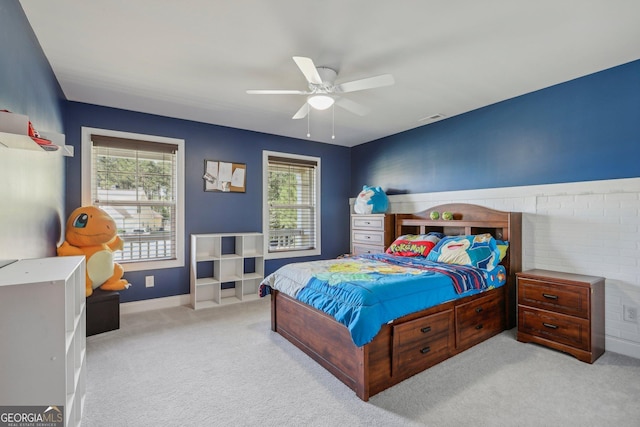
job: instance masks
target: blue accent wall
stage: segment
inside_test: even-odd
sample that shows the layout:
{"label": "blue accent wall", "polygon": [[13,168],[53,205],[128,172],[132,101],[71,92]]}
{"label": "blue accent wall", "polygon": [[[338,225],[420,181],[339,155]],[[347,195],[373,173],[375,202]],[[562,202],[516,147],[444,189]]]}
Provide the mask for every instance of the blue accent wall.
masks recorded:
{"label": "blue accent wall", "polygon": [[[265,270],[267,275],[286,262],[335,257],[349,251],[349,214],[350,152],[349,148],[189,121],[75,102],[67,102],[65,126],[67,134],[67,144],[75,146],[75,157],[67,159],[67,211],[70,212],[81,204],[81,126],[185,139],[185,196],[186,266],[180,268],[125,273],[125,277],[134,285],[121,293],[121,302],[177,295],[189,293],[189,235],[193,233],[209,233],[262,231],[262,150],[278,151],[319,157],[321,161],[321,187],[322,255],[318,257],[275,260],[266,262]],[[204,159],[246,163],[247,176],[246,193],[224,193],[203,191]],[[145,289],[144,276],[155,274],[155,287]]]}
{"label": "blue accent wall", "polygon": [[48,62],[18,1],[8,1],[2,0],[0,4],[0,110],[5,109],[19,114],[28,115],[36,130],[63,133],[63,104],[65,98]]}
{"label": "blue accent wall", "polygon": [[627,178],[640,176],[640,60],[547,88],[418,128],[354,147],[352,151],[351,196],[356,196],[363,185],[380,186],[390,194],[405,193],[420,193]]}

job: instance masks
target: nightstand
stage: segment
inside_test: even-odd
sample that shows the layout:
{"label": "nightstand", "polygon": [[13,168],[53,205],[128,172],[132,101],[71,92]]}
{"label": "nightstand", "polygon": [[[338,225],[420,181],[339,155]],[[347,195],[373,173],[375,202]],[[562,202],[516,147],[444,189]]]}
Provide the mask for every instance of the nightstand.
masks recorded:
{"label": "nightstand", "polygon": [[535,269],[517,273],[518,311],[518,323],[517,340],[523,342],[534,342],[570,354],[582,361],[592,363],[605,352],[604,307],[604,278],[545,270]]}
{"label": "nightstand", "polygon": [[351,214],[351,251],[354,255],[370,253],[381,253],[394,242],[395,225],[394,216],[390,214]]}

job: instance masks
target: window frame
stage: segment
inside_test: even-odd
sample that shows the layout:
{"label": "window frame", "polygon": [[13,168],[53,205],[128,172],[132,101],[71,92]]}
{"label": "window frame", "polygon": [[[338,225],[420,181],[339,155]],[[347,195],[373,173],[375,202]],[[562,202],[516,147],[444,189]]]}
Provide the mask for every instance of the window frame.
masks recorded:
{"label": "window frame", "polygon": [[185,141],[180,139],[103,129],[86,127],[81,127],[81,200],[82,206],[93,205],[91,194],[92,172],[92,146],[91,135],[98,135],[110,137],[141,140],[156,143],[178,145],[176,156],[176,183],[175,230],[176,259],[168,260],[155,260],[120,263],[126,272],[185,267],[185,228],[184,224],[185,212],[185,193],[184,189],[185,177],[185,155],[184,151]]}
{"label": "window frame", "polygon": [[[264,255],[265,259],[277,259],[316,256],[321,255],[321,170],[321,161],[320,157],[264,150],[263,151],[263,226]],[[269,252],[269,208],[268,201],[269,179],[269,157],[271,156],[290,159],[294,161],[299,160],[311,161],[316,162],[315,191],[315,210],[316,222],[315,226],[316,240],[316,248],[307,250],[286,250],[275,252]]]}

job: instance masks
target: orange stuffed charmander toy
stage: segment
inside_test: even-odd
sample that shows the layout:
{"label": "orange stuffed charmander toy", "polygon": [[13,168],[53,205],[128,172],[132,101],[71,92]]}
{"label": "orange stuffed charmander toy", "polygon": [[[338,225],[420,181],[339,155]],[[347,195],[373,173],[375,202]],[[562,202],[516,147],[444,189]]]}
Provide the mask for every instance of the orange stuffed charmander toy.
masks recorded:
{"label": "orange stuffed charmander toy", "polygon": [[65,241],[58,247],[57,252],[59,256],[85,255],[86,261],[86,297],[90,296],[96,288],[109,291],[116,291],[128,288],[130,284],[122,277],[124,273],[122,266],[113,260],[113,251],[123,249],[123,241],[117,233],[117,228],[114,220],[102,209],[92,206],[79,207],[71,213],[66,224]]}

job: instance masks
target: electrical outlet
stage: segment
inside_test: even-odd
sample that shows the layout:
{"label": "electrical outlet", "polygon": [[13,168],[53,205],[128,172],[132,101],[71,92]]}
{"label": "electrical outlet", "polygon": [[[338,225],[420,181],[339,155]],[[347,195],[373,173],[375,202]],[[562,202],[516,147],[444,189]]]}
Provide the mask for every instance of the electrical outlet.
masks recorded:
{"label": "electrical outlet", "polygon": [[627,322],[637,323],[638,321],[638,308],[636,307],[628,306],[624,305],[623,308],[623,320]]}
{"label": "electrical outlet", "polygon": [[145,279],[145,286],[148,287],[154,287],[154,276],[146,276]]}

